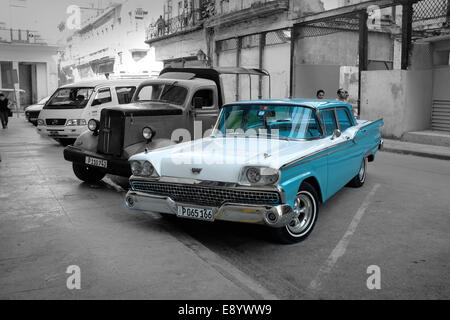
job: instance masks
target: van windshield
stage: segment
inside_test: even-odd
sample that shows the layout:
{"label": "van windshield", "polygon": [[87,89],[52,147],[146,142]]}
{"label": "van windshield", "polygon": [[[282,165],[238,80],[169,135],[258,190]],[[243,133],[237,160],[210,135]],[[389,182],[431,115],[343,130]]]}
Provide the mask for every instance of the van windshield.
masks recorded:
{"label": "van windshield", "polygon": [[85,108],[95,88],[61,88],[63,89],[58,89],[48,102],[44,108],[45,109],[80,109]]}

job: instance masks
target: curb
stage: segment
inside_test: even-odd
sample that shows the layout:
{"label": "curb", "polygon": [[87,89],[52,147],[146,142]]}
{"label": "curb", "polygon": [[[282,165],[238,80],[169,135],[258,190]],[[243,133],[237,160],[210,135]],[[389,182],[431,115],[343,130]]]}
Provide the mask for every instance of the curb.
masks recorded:
{"label": "curb", "polygon": [[417,151],[408,150],[391,148],[386,146],[386,144],[385,143],[381,151],[392,153],[408,155],[411,155],[423,157],[436,159],[443,160],[450,160],[450,155],[442,154],[429,153]]}

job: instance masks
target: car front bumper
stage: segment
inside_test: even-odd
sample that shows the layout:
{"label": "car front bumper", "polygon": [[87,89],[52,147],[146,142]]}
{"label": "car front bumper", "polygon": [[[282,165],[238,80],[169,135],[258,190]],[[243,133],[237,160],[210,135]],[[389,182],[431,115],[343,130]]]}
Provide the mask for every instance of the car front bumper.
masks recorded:
{"label": "car front bumper", "polygon": [[[119,158],[112,156],[104,155],[89,151],[85,150],[72,146],[67,146],[64,151],[64,156],[65,160],[75,163],[88,166],[94,168],[103,172],[115,175],[126,177],[131,177],[131,169],[128,160]],[[107,168],[92,166],[86,164],[86,157],[96,158],[97,159],[107,161]]]}
{"label": "car front bumper", "polygon": [[129,191],[126,196],[125,201],[128,208],[141,211],[154,212],[177,215],[179,206],[192,207],[203,209],[212,209],[215,220],[246,223],[261,224],[276,228],[285,226],[290,223],[295,216],[295,214],[290,205],[286,204],[274,205],[260,205],[237,203],[226,203],[219,207],[211,207],[194,204],[177,202],[166,196],[162,196],[134,191]]}

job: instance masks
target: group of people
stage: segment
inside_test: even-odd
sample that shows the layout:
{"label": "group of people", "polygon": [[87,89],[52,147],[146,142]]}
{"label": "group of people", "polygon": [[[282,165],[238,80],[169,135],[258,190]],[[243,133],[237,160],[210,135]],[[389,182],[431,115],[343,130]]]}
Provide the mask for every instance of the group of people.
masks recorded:
{"label": "group of people", "polygon": [[[342,101],[349,102],[349,92],[341,88],[337,90],[337,97],[339,101]],[[317,99],[324,99],[325,93],[326,92],[322,89],[321,89],[317,91],[316,95]]]}
{"label": "group of people", "polygon": [[0,93],[0,118],[2,125],[3,129],[7,129],[8,125],[8,119],[11,114],[11,112],[9,108],[9,101],[3,93]]}

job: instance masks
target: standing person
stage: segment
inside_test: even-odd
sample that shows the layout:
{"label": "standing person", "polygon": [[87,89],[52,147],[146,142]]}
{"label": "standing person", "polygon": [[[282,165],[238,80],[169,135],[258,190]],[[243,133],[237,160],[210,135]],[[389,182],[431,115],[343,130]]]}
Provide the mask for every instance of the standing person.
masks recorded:
{"label": "standing person", "polygon": [[345,90],[344,94],[344,98],[346,102],[349,102],[350,101],[349,96],[349,94],[347,90]]}
{"label": "standing person", "polygon": [[163,36],[165,33],[165,22],[161,14],[160,16],[156,23],[157,27],[157,36]]}
{"label": "standing person", "polygon": [[8,124],[9,111],[9,101],[2,92],[1,94],[0,92],[0,117],[3,128],[4,129],[6,129]]}
{"label": "standing person", "polygon": [[345,90],[341,88],[337,91],[337,96],[339,101],[346,101]]}
{"label": "standing person", "polygon": [[316,95],[317,99],[323,99],[325,95],[325,91],[322,89],[321,89],[317,91]]}

